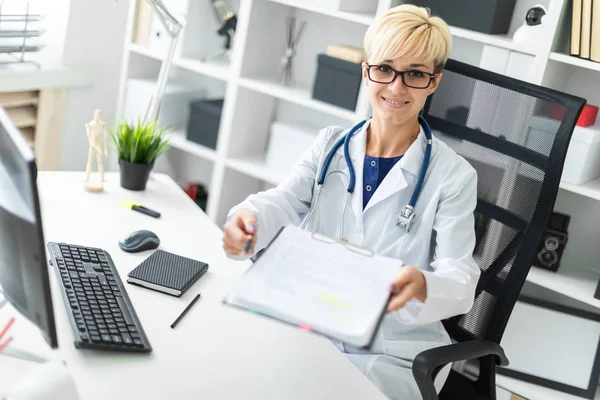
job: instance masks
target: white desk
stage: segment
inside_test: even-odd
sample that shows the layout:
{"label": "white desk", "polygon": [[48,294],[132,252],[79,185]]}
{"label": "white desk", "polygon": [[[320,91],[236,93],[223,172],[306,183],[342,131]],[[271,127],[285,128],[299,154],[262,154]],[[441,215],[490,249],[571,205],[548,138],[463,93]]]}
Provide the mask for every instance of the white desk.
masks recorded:
{"label": "white desk", "polygon": [[[132,254],[122,252],[117,241],[133,230],[146,229],[154,231],[161,239],[161,249],[207,262],[210,270],[183,296],[178,298],[124,283],[153,349],[151,354],[139,354],[82,350],[75,349],[65,306],[59,292],[54,270],[50,271],[59,342],[59,349],[52,354],[65,360],[75,381],[82,400],[107,399],[253,399],[262,400],[303,399],[356,399],[385,400],[384,396],[327,340],[282,324],[223,305],[222,300],[235,280],[250,264],[227,259],[221,247],[221,231],[168,176],[156,174],[152,176],[145,192],[130,192],[119,187],[119,174],[108,174],[104,193],[94,194],[83,191],[84,172],[40,172],[38,180],[46,241],[63,242],[103,248],[111,254],[122,279],[151,252]],[[46,354],[50,353],[40,334],[21,317],[11,329],[16,345]],[[23,373],[29,363],[0,356],[0,390]],[[157,219],[120,207],[120,200],[134,200],[161,213],[162,217]],[[202,298],[174,330],[169,326],[197,292],[202,292]],[[0,321],[5,321],[12,308],[6,307],[0,314]]]}

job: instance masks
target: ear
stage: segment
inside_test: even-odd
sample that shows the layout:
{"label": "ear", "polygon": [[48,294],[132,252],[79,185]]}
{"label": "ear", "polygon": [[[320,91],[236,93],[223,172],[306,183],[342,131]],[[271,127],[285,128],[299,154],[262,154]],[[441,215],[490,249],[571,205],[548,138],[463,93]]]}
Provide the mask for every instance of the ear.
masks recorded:
{"label": "ear", "polygon": [[428,96],[434,93],[437,89],[442,78],[443,73],[439,73],[435,79],[432,82],[428,90]]}
{"label": "ear", "polygon": [[361,64],[362,68],[362,74],[363,82],[364,82],[367,87],[369,83],[367,67],[367,63],[365,62],[364,62]]}

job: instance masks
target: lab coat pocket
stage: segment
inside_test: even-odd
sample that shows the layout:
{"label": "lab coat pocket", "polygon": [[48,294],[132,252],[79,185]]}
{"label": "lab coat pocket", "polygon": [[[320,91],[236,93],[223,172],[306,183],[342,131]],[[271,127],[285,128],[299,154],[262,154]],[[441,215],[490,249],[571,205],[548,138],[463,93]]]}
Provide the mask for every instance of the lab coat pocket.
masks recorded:
{"label": "lab coat pocket", "polygon": [[415,325],[403,324],[398,321],[395,313],[389,313],[386,317],[382,328],[383,332],[386,354],[396,357],[412,360],[418,354],[428,349],[440,346],[444,344],[449,344],[450,340],[441,323],[436,323],[425,325]]}

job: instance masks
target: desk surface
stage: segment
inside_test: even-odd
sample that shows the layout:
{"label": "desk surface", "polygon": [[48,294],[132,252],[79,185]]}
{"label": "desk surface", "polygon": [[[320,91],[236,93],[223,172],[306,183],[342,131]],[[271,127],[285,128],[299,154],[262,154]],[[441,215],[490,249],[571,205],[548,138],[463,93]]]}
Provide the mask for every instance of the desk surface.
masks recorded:
{"label": "desk surface", "polygon": [[[222,300],[236,279],[249,266],[249,261],[233,261],[226,257],[221,246],[221,231],[169,177],[159,174],[152,174],[146,192],[130,192],[119,187],[119,174],[108,174],[104,193],[94,194],[83,191],[84,172],[39,172],[38,183],[46,241],[64,242],[102,248],[111,254],[122,280],[126,282],[126,274],[152,252],[132,254],[122,252],[117,241],[133,230],[146,229],[154,231],[161,239],[160,249],[207,262],[210,270],[183,296],[178,298],[124,283],[153,348],[151,354],[129,354],[74,349],[73,336],[53,269],[50,274],[60,348],[52,355],[65,360],[74,378],[82,400],[105,399],[269,399],[386,399],[383,395],[328,340],[274,321],[223,305]],[[12,333],[16,336],[15,345],[45,354],[50,354],[37,329],[22,329],[30,324],[21,316]],[[133,200],[160,212],[162,217],[157,219],[120,207],[120,200]],[[174,330],[169,327],[172,322],[198,292],[202,292],[202,298]],[[13,363],[15,370],[22,368],[25,362],[0,357],[3,369]],[[4,321],[7,314],[6,308],[0,316]]]}

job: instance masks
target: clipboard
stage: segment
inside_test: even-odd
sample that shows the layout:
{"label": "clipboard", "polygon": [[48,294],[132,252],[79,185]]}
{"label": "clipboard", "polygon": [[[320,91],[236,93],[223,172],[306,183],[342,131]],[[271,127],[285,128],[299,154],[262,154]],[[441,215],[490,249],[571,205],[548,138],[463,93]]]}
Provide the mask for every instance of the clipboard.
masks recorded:
{"label": "clipboard", "polygon": [[[264,312],[257,307],[253,307],[243,304],[239,301],[232,301],[231,293],[223,299],[223,303],[229,306],[253,313],[279,322],[332,340],[341,342],[352,347],[365,350],[370,350],[376,338],[377,333],[386,314],[387,307],[394,293],[387,293],[384,301],[377,313],[373,315],[374,327],[364,342],[360,343],[348,341],[334,334],[330,334],[326,329],[321,329],[308,322],[290,322],[294,319],[293,317],[285,318],[279,316],[274,312]],[[372,259],[375,256],[374,252],[366,248],[352,244],[348,242],[330,237],[317,233],[312,233],[306,232],[310,239],[318,241],[322,243],[342,246],[347,250],[366,258]],[[267,254],[286,227],[281,227],[262,252],[256,256],[254,264],[251,265],[239,281],[243,283],[246,276],[251,273],[256,268],[260,268],[260,260]],[[401,260],[393,260],[398,269],[402,264]],[[397,269],[390,278],[390,282],[397,272]]]}

